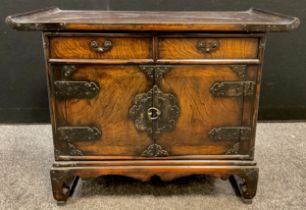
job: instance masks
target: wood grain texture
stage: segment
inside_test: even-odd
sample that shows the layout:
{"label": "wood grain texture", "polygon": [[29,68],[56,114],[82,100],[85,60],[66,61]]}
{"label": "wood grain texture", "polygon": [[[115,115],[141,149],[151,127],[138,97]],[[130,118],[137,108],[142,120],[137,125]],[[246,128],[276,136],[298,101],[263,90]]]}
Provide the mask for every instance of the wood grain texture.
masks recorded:
{"label": "wood grain texture", "polygon": [[[243,97],[225,98],[214,98],[210,92],[210,88],[215,81],[236,81],[240,79],[230,66],[224,65],[171,65],[169,71],[161,82],[160,86],[163,91],[174,93],[178,99],[180,110],[180,115],[174,131],[162,133],[157,143],[162,145],[170,152],[170,156],[191,155],[222,155],[236,143],[230,140],[218,141],[209,139],[207,134],[213,127],[228,126],[240,126],[242,119]],[[147,81],[143,72],[141,72],[138,66],[120,66],[78,65],[71,79],[76,80],[84,80],[95,81],[99,84],[101,89],[99,94],[96,98],[89,100],[81,100],[77,99],[67,100],[64,113],[57,110],[58,115],[64,119],[59,118],[62,125],[89,125],[93,124],[101,128],[103,134],[101,139],[95,142],[76,142],[75,145],[79,150],[83,151],[83,155],[116,156],[139,156],[143,148],[149,145],[150,141],[146,133],[137,131],[133,122],[128,116],[128,111],[137,93],[146,92],[152,84]],[[58,101],[56,104],[60,105],[63,101]],[[60,156],[70,156],[65,153]]]}
{"label": "wood grain texture", "polygon": [[251,9],[247,11],[156,11],[106,11],[62,10],[55,7],[43,9],[6,17],[6,23],[17,30],[69,31],[84,30],[90,31],[105,30],[128,31],[128,30],[146,31],[150,30],[155,31],[233,31],[256,32],[279,31],[289,31],[298,27],[299,23],[299,19],[297,18],[258,9]]}
{"label": "wood grain texture", "polygon": [[256,99],[258,96],[258,80],[258,75],[261,70],[261,65],[249,65],[249,66],[246,73],[247,73],[246,80],[252,81],[256,81],[256,85],[255,96],[253,97],[244,97],[243,101],[243,115],[242,124],[246,125],[252,128],[252,134],[249,140],[241,142],[240,147],[240,153],[243,154],[249,155],[249,158],[253,160],[254,156],[255,143],[254,141],[256,132],[256,128],[252,122],[253,116],[254,118],[255,104]]}
{"label": "wood grain texture", "polygon": [[[258,113],[259,107],[259,103],[261,84],[262,71],[263,67],[263,63],[259,66],[257,66],[258,70],[254,72],[248,71],[248,78],[251,78],[256,79],[256,91],[255,98],[252,100],[245,100],[244,107],[244,123],[250,124],[252,126],[253,130],[253,135],[248,143],[247,147],[245,144],[244,148],[246,148],[244,154],[248,153],[252,161],[254,158],[255,148],[255,144],[256,130]],[[266,37],[263,37],[260,42],[259,49],[259,57],[262,61],[264,58],[264,54],[266,41]]]}
{"label": "wood grain texture", "polygon": [[[166,38],[160,37],[159,40],[159,45],[158,58],[161,59],[253,59],[257,58],[258,38],[228,38],[206,37],[182,37],[176,38],[164,37]],[[219,42],[219,47],[217,50],[208,53],[200,51],[197,47],[199,41],[210,43],[215,40]]]}
{"label": "wood grain texture", "polygon": [[240,126],[242,117],[242,108],[243,102],[241,97],[223,98],[214,98],[210,92],[210,88],[215,81],[232,80],[239,80],[238,76],[235,74],[229,66],[217,65],[216,66],[210,65],[205,66],[195,65],[186,65],[182,66],[177,65],[172,67],[170,71],[166,74],[161,82],[161,89],[165,92],[171,92],[175,94],[178,100],[180,111],[180,115],[176,124],[176,128],[172,131],[162,133],[157,143],[162,145],[172,155],[179,155],[220,154],[224,154],[226,150],[235,143],[231,141],[219,141],[208,139],[208,133],[212,128],[222,126]]}
{"label": "wood grain texture", "polygon": [[[258,176],[258,169],[254,161],[250,161],[253,157],[261,75],[261,66],[263,58],[264,40],[265,33],[271,31],[288,31],[298,27],[299,22],[297,18],[255,9],[241,12],[184,12],[104,11],[72,11],[49,8],[6,17],[6,23],[17,30],[42,30],[44,34],[43,44],[47,67],[52,126],[54,136],[55,156],[56,162],[50,172],[54,198],[58,201],[66,201],[77,178],[92,178],[104,175],[121,175],[147,181],[153,176],[158,176],[165,182],[179,177],[197,174],[209,175],[225,179],[230,178],[236,183],[244,200],[249,201],[256,195]],[[169,157],[140,157],[142,153],[151,143],[147,133],[138,131],[135,127],[133,120],[129,119],[129,109],[132,105],[137,94],[147,92],[154,85],[158,85],[162,92],[175,94],[180,108],[180,115],[172,131],[162,132],[156,142],[169,152]],[[100,88],[98,95],[91,99],[72,99],[60,100],[56,96],[53,84],[55,80],[90,81],[96,82]],[[215,81],[237,81],[250,80],[257,84],[255,97],[213,97],[209,89]],[[250,139],[236,142],[232,140],[213,140],[208,137],[208,132],[213,128],[223,126],[242,126],[252,127],[252,135]],[[85,137],[86,141],[57,135],[57,128],[63,126],[97,126],[102,132],[102,136],[95,140]],[[173,64],[161,80],[155,81],[156,73],[154,68],[153,85],[138,66],[130,64]],[[208,43],[218,40],[219,47],[208,53],[198,47],[199,40]],[[100,48],[106,40],[112,41],[112,47],[104,52],[98,52],[89,45],[93,41],[98,41]],[[246,76],[239,76],[240,69],[233,70],[228,64],[243,64],[248,65]],[[64,75],[63,65],[75,64],[76,68],[69,77]],[[233,147],[235,152],[228,153]]]}
{"label": "wood grain texture", "polygon": [[[152,52],[152,38],[148,37],[120,37],[112,36],[102,35],[100,36],[84,36],[76,37],[78,36],[68,37],[54,36],[50,37],[50,58],[83,59],[149,59],[153,57]],[[112,42],[112,46],[110,50],[103,52],[97,52],[90,48],[90,43],[95,40],[102,47],[105,40],[108,40]]]}
{"label": "wood grain texture", "polygon": [[69,193],[65,193],[69,182],[74,177],[80,177],[84,179],[92,178],[104,175],[120,175],[129,177],[144,181],[149,181],[151,177],[158,176],[163,181],[169,181],[181,177],[193,175],[207,175],[219,178],[226,179],[230,178],[232,175],[244,181],[237,184],[243,185],[241,197],[244,199],[251,199],[255,196],[256,192],[258,177],[258,168],[255,166],[240,166],[206,165],[160,165],[140,166],[118,165],[110,165],[106,166],[96,165],[91,166],[63,167],[54,166],[51,170],[51,178],[54,198],[59,201],[66,201]]}
{"label": "wood grain texture", "polygon": [[100,87],[100,91],[97,97],[90,100],[78,99],[66,100],[66,118],[65,123],[72,126],[85,125],[95,125],[102,130],[102,138],[94,142],[78,142],[73,144],[86,155],[134,155],[138,156],[150,142],[148,136],[144,133],[138,132],[135,128],[133,121],[129,119],[128,115],[129,109],[133,102],[135,95],[148,89],[150,84],[147,81],[144,74],[135,66],[111,66],[79,65],[71,78],[74,80],[88,80],[97,82]]}

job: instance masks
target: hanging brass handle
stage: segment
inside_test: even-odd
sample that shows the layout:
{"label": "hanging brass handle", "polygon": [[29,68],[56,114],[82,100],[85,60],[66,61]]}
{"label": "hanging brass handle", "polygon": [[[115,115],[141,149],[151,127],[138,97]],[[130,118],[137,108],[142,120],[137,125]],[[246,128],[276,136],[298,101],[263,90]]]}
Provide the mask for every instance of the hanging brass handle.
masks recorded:
{"label": "hanging brass handle", "polygon": [[99,47],[99,45],[97,41],[92,41],[90,44],[90,48],[95,51],[100,52],[104,52],[110,50],[112,46],[112,42],[110,40],[106,40],[106,42],[105,40],[102,47]]}
{"label": "hanging brass handle", "polygon": [[158,119],[161,113],[162,112],[158,109],[154,107],[150,107],[147,111],[147,113],[149,120],[154,120]]}
{"label": "hanging brass handle", "polygon": [[204,41],[198,41],[197,45],[197,49],[202,52],[205,53],[209,53],[215,51],[219,48],[219,44],[220,45],[218,40],[214,40],[210,42]]}

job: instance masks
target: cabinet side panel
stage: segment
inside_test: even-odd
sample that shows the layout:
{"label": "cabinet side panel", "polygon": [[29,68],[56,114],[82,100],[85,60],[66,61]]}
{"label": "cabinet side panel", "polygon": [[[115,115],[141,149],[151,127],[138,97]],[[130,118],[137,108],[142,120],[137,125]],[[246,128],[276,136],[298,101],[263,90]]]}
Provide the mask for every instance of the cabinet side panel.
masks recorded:
{"label": "cabinet side panel", "polygon": [[54,149],[55,159],[58,160],[58,151],[59,143],[56,138],[56,128],[61,124],[65,124],[66,118],[66,105],[65,101],[56,101],[54,97],[54,94],[53,81],[61,78],[61,75],[57,72],[52,69],[52,65],[48,62],[50,56],[50,52],[49,37],[46,33],[43,33],[42,36],[43,45],[45,61],[45,65],[47,78],[48,96],[49,104],[50,117],[52,129],[52,134],[54,146]]}

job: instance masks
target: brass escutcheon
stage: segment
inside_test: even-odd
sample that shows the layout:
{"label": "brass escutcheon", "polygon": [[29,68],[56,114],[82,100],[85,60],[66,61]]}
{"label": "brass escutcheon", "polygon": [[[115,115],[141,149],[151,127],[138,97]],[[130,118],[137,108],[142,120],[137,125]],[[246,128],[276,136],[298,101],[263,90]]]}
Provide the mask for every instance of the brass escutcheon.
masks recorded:
{"label": "brass escutcheon", "polygon": [[160,110],[154,107],[150,107],[147,111],[147,113],[149,120],[154,120],[158,119],[159,115],[160,117],[161,112]]}

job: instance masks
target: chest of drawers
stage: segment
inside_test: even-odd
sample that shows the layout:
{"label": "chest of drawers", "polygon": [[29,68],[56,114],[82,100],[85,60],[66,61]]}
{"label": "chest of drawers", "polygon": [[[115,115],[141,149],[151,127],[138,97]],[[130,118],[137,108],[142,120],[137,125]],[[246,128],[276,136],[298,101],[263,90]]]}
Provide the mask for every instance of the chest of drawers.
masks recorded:
{"label": "chest of drawers", "polygon": [[230,178],[236,183],[244,201],[250,201],[255,196],[258,178],[258,168],[254,160],[255,131],[258,106],[261,74],[266,33],[273,31],[288,31],[297,27],[300,21],[296,18],[254,9],[243,12],[137,12],[103,11],[65,11],[54,7],[42,10],[10,16],[6,20],[9,25],[19,30],[43,30],[43,42],[48,80],[51,119],[53,131],[55,162],[51,170],[51,180],[54,198],[58,201],[66,201],[79,177],[84,178],[92,178],[103,175],[123,175],[146,181],[154,175],[165,181],[179,177],[197,174],[208,175],[225,179]]}

